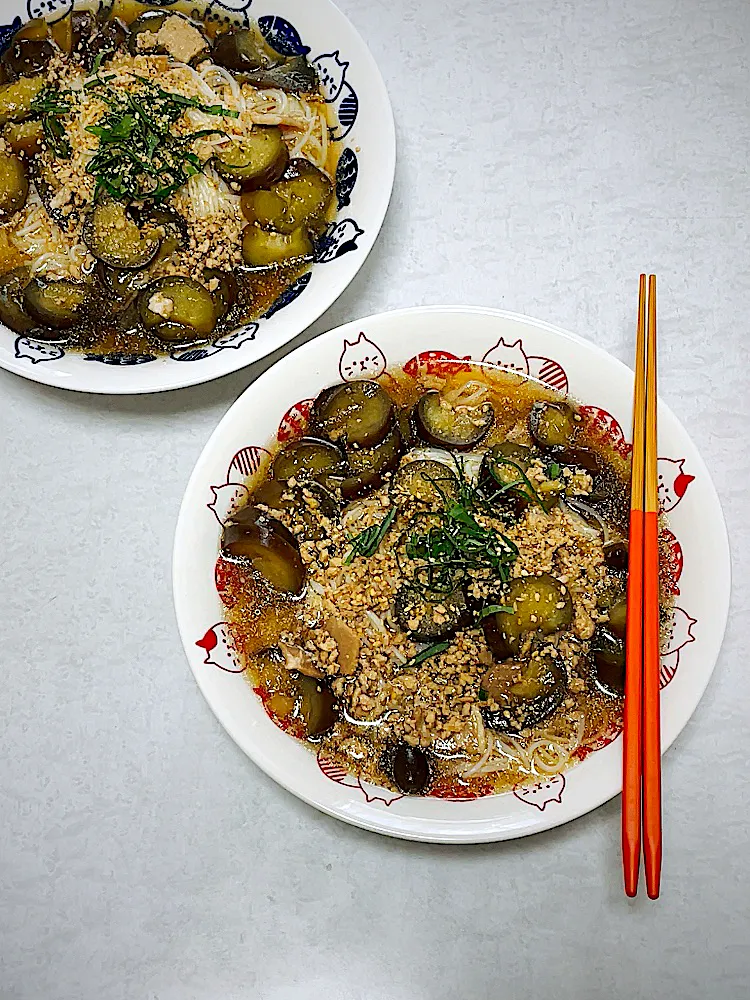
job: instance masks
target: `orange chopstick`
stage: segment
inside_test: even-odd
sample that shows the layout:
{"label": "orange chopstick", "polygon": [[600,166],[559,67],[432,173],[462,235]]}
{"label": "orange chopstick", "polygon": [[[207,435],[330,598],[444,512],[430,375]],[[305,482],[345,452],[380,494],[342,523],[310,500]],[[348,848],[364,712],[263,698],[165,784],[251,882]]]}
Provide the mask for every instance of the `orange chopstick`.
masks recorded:
{"label": "orange chopstick", "polygon": [[623,725],[622,855],[625,892],[632,898],[637,892],[641,847],[641,752],[643,619],[641,613],[643,587],[644,487],[646,374],[646,275],[641,273],[639,289],[633,417],[633,439],[629,536],[629,562],[627,604],[625,702]]}
{"label": "orange chopstick", "polygon": [[656,344],[656,277],[649,275],[647,304],[646,275],[640,275],[634,398],[626,654],[627,661],[623,734],[622,852],[625,890],[629,897],[637,893],[641,845],[641,823],[648,896],[654,899],[659,895],[662,847],[661,836],[661,760],[659,682],[659,598]]}
{"label": "orange chopstick", "polygon": [[647,891],[650,898],[655,899],[659,897],[662,852],[661,807],[661,759],[659,670],[660,666],[659,625],[658,483],[657,456],[656,276],[649,275],[646,382],[645,496],[643,582],[643,718],[642,741],[643,819],[643,846]]}

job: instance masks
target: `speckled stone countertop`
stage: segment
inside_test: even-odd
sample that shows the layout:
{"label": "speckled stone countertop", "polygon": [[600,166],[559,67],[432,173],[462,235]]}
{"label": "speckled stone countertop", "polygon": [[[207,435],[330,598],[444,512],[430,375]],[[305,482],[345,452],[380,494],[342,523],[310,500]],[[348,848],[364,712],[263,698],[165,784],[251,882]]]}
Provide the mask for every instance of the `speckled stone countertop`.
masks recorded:
{"label": "speckled stone countertop", "polygon": [[490,1000],[556,997],[560,1000],[741,1000],[750,981],[749,743],[750,681],[744,632],[748,611],[748,399],[750,66],[750,6],[743,0],[387,0],[339,0],[381,65],[397,114],[399,158],[393,202],[377,247],[348,291],[301,340],[354,317],[404,305],[450,302],[501,306],[567,327],[631,361],[637,274],[647,268],[660,275],[661,393],[693,435],[712,472],[728,519],[736,576],[728,634],[714,677],[695,716],[665,760],[665,862],[662,901],[626,901],[621,890],[618,800],[570,825],[523,841],[475,848],[439,848],[389,841],[326,818],[290,796],[252,765],[221,730],[189,675],[174,623],[169,572],[174,523],[188,475],[209,433],[235,397],[278,355],[216,383],[155,397],[102,399],[56,391],[0,372],[2,559],[0,610],[0,997],[4,1000]]}

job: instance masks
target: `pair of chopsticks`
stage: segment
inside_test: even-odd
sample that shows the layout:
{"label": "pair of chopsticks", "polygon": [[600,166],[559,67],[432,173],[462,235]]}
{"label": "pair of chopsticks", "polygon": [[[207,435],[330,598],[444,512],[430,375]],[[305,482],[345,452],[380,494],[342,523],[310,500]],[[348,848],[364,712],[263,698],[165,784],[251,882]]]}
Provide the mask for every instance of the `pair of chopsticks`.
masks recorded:
{"label": "pair of chopsticks", "polygon": [[625,704],[623,734],[622,850],[625,891],[631,897],[637,894],[641,848],[642,843],[648,896],[654,900],[659,896],[662,853],[661,815],[661,759],[659,681],[660,652],[659,643],[659,596],[656,339],[656,275],[648,276],[648,301],[646,275],[640,274],[633,421],[633,438],[627,605]]}

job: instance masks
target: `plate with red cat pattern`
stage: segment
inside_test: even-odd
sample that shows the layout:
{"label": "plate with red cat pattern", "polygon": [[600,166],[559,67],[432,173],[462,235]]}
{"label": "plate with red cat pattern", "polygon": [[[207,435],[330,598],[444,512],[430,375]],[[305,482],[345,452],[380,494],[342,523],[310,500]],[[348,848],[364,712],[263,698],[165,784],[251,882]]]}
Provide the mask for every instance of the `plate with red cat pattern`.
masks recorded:
{"label": "plate with red cat pattern", "polygon": [[[571,821],[618,794],[621,784],[622,599],[627,566],[627,500],[633,372],[596,346],[544,322],[488,308],[438,307],[403,310],[369,317],[327,332],[284,358],[255,381],[230,409],[209,440],[188,482],[174,540],[173,587],[180,634],[193,675],[216,717],[251,760],[290,792],[329,815],[379,833],[426,842],[479,843],[520,837]],[[726,528],[716,491],[695,445],[672,412],[659,402],[659,492],[661,504],[662,737],[666,751],[697,709],[719,654],[730,602],[730,561]],[[238,767],[237,785],[253,778]]]}

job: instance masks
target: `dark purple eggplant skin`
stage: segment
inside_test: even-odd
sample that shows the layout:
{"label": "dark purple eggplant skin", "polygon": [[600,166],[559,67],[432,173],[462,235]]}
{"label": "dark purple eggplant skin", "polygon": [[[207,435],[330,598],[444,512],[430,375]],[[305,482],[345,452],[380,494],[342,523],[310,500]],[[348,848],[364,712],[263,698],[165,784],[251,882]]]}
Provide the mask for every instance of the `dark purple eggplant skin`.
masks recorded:
{"label": "dark purple eggplant skin", "polygon": [[495,415],[491,405],[486,403],[485,418],[481,424],[476,425],[470,435],[462,435],[458,433],[450,436],[441,432],[429,421],[429,407],[439,399],[439,392],[435,390],[428,390],[419,399],[412,412],[412,419],[416,435],[423,441],[433,446],[446,449],[464,451],[469,450],[479,444],[491,429]]}

